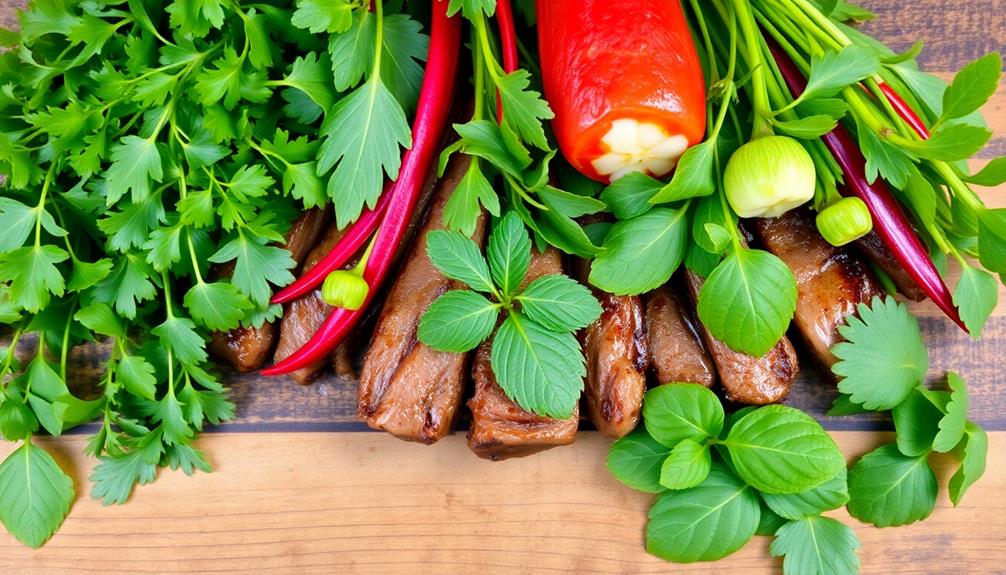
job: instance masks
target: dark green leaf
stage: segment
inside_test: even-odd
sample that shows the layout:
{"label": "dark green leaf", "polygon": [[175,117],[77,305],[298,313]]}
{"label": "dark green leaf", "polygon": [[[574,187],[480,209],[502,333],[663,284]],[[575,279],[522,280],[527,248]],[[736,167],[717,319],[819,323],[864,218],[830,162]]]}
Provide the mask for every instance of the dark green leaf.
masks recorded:
{"label": "dark green leaf", "polygon": [[673,448],[680,442],[687,439],[698,442],[717,437],[722,429],[724,422],[724,412],[719,400],[712,391],[701,385],[685,383],[661,385],[650,390],[645,396],[642,409],[643,421],[647,431],[655,440],[669,448]]}
{"label": "dark green leaf", "polygon": [[552,274],[539,277],[529,284],[516,300],[520,302],[522,311],[528,318],[551,330],[561,332],[574,331],[588,326],[600,317],[603,308],[587,287],[564,275]]}
{"label": "dark green leaf", "polygon": [[450,232],[442,230],[434,230],[427,235],[427,250],[431,261],[437,269],[447,277],[464,283],[473,289],[488,293],[494,293],[495,289],[487,262],[477,244],[470,239],[457,232]]}
{"label": "dark green leaf", "polygon": [[491,276],[506,298],[515,295],[524,278],[530,264],[531,256],[531,243],[527,232],[518,215],[511,211],[496,223],[489,238],[487,252],[488,260]]}
{"label": "dark green leaf", "polygon": [[614,442],[608,453],[606,467],[618,480],[634,489],[652,493],[657,493],[665,489],[660,485],[661,467],[671,450],[656,441],[640,426],[636,430]]}
{"label": "dark green leaf", "polygon": [[688,218],[686,209],[655,208],[635,218],[615,223],[606,236],[602,252],[592,262],[589,278],[590,283],[604,291],[618,295],[633,295],[646,292],[666,283],[684,258],[688,237]]}
{"label": "dark green leaf", "polygon": [[418,329],[418,337],[421,342],[438,351],[455,352],[465,352],[473,349],[490,336],[496,324],[500,306],[491,302],[477,292],[466,290],[454,290],[441,296],[431,304],[422,317]]}
{"label": "dark green leaf", "polygon": [[676,445],[661,466],[660,484],[667,489],[680,490],[694,487],[702,483],[709,475],[712,463],[710,450],[708,445],[698,443],[690,439],[684,439]]}

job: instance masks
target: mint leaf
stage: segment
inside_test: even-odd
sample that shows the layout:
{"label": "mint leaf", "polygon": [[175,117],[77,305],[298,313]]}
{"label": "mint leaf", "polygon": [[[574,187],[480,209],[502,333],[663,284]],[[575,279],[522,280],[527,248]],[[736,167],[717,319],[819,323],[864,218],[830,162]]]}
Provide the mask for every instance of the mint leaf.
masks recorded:
{"label": "mint leaf", "polygon": [[225,281],[219,281],[210,283],[198,282],[190,288],[184,297],[184,305],[188,309],[193,320],[207,329],[220,331],[236,328],[252,307],[250,300],[232,284]]}
{"label": "mint leaf", "polygon": [[583,389],[583,379],[586,374],[584,359],[576,338],[570,333],[558,333],[547,329],[516,312],[512,312],[500,327],[493,341],[491,359],[492,367],[500,386],[509,398],[526,410],[544,416],[561,419],[570,417]]}
{"label": "mint leaf", "polygon": [[811,62],[811,68],[806,87],[800,97],[800,101],[804,101],[832,96],[836,94],[846,87],[855,84],[877,72],[880,67],[880,61],[872,50],[858,45],[853,44],[843,48],[839,52],[827,51],[821,56],[813,56]]}
{"label": "mint leaf", "polygon": [[564,275],[554,274],[538,277],[515,299],[520,302],[524,315],[551,330],[561,332],[568,332],[586,327],[598,319],[603,311],[600,304],[587,287]]}
{"label": "mint leaf", "polygon": [[697,306],[699,318],[715,337],[733,349],[757,357],[764,355],[784,336],[796,307],[796,281],[791,271],[779,258],[765,251],[741,248],[728,255],[709,276],[700,291]]}
{"label": "mint leaf", "polygon": [[961,465],[949,481],[949,495],[954,506],[958,505],[969,487],[975,483],[985,472],[988,447],[988,437],[984,430],[970,421],[966,424],[964,440],[960,451]]}
{"label": "mint leaf", "polygon": [[654,196],[648,201],[652,204],[667,203],[694,197],[710,196],[715,190],[714,163],[715,141],[708,140],[687,149],[680,159],[671,180]]}
{"label": "mint leaf", "polygon": [[939,407],[933,404],[921,388],[917,388],[908,395],[906,399],[893,408],[892,415],[895,426],[898,450],[903,454],[910,457],[928,454],[933,447],[933,440],[939,431],[938,424],[943,414]]}
{"label": "mint leaf", "polygon": [[817,421],[805,413],[787,406],[773,405],[756,409],[739,420],[731,429],[727,437],[722,443],[729,451],[730,459],[739,475],[749,484],[764,493],[786,494],[806,491],[829,481],[845,467],[845,459],[832,438],[824,430]]}
{"label": "mint leaf", "polygon": [[784,575],[842,575],[859,572],[859,558],[856,551],[862,546],[855,533],[851,528],[839,521],[828,517],[812,516],[792,521],[780,527],[770,548],[770,554],[774,557],[784,556],[783,569]]}
{"label": "mint leaf", "polygon": [[658,493],[664,489],[660,482],[662,464],[670,453],[670,449],[662,445],[650,436],[643,427],[638,427],[634,431],[614,442],[608,453],[606,467],[619,481],[636,490],[654,493]]}
{"label": "mint leaf", "polygon": [[668,491],[660,495],[648,514],[649,520],[646,529],[646,547],[648,552],[665,560],[683,563],[718,560],[738,550],[752,538],[759,524],[760,508],[758,497],[754,489],[736,478],[722,464],[714,464],[705,480],[699,486],[679,491]]}
{"label": "mint leaf", "polygon": [[701,484],[709,475],[712,463],[710,450],[708,445],[698,443],[690,439],[684,439],[676,445],[661,466],[660,483],[665,488],[675,490],[687,489]]}
{"label": "mint leaf", "polygon": [[673,448],[682,441],[687,439],[698,442],[718,436],[723,428],[724,416],[722,405],[713,392],[702,385],[683,383],[661,385],[652,389],[645,394],[643,405],[643,421],[647,431],[655,440],[669,448]]}
{"label": "mint leaf", "polygon": [[472,350],[492,334],[498,317],[500,305],[489,301],[483,296],[473,291],[463,290],[454,290],[441,296],[431,304],[421,318],[418,329],[418,339],[434,350],[459,353]]}
{"label": "mint leaf", "polygon": [[493,279],[500,288],[502,294],[507,297],[514,295],[522,282],[530,264],[531,256],[531,243],[523,224],[517,214],[511,211],[506,214],[494,227],[488,241],[487,255],[490,271]]}
{"label": "mint leaf", "polygon": [[663,183],[642,172],[631,172],[611,183],[600,194],[600,200],[604,202],[617,219],[622,220],[630,219],[646,213],[651,207],[651,202],[656,203],[653,199],[663,187]]}
{"label": "mint leaf", "polygon": [[949,86],[943,94],[943,108],[940,121],[964,117],[976,111],[983,106],[995,92],[1002,74],[1002,60],[1000,54],[996,52],[991,52],[969,63],[958,72]]}
{"label": "mint leaf", "polygon": [[932,448],[936,451],[945,453],[954,449],[960,442],[964,435],[968,412],[969,400],[967,387],[965,382],[960,376],[953,372],[948,372],[947,376],[950,389],[950,400],[945,407],[945,414],[938,422],[939,431],[933,441]]}
{"label": "mint leaf", "polygon": [[430,258],[435,267],[448,278],[463,282],[474,290],[493,294],[495,290],[488,265],[477,244],[470,239],[457,232],[450,232],[442,230],[433,230],[427,236],[427,250]]}
{"label": "mint leaf", "polygon": [[798,520],[820,514],[824,512],[842,507],[849,501],[846,469],[843,467],[836,476],[824,483],[807,491],[790,494],[773,494],[763,493],[762,498],[768,506],[779,516],[792,520]]}
{"label": "mint leaf", "polygon": [[871,301],[869,308],[864,302],[858,305],[858,317],[848,316],[846,325],[839,328],[839,332],[847,341],[836,344],[831,350],[840,361],[832,366],[832,372],[841,378],[838,384],[839,391],[851,395],[850,399],[870,410],[888,410],[901,403],[924,380],[928,365],[928,355],[921,337],[918,323],[903,304],[899,304],[892,298],[882,299],[878,296]]}
{"label": "mint leaf", "polygon": [[0,519],[8,531],[24,544],[34,548],[40,547],[63,522],[74,496],[73,482],[46,451],[26,440],[20,447],[12,452],[0,465]]}
{"label": "mint leaf", "polygon": [[404,111],[393,95],[379,78],[372,78],[333,105],[322,126],[323,141],[318,158],[318,173],[323,174],[335,167],[328,184],[328,192],[334,203],[338,227],[342,228],[358,218],[365,204],[373,209],[381,193],[385,174],[391,181],[397,178],[401,160],[401,148],[412,147],[412,136]]}
{"label": "mint leaf", "polygon": [[635,295],[649,291],[666,283],[683,260],[688,241],[688,218],[686,209],[655,208],[632,219],[616,222],[606,235],[601,253],[592,261],[589,282],[601,290],[617,295]]}
{"label": "mint leaf", "polygon": [[853,517],[880,527],[904,525],[926,518],[936,506],[937,484],[935,475],[927,462],[927,456],[909,457],[901,454],[895,445],[889,444],[880,447],[864,456],[850,468],[848,481],[850,498],[847,509]]}
{"label": "mint leaf", "polygon": [[961,317],[974,339],[979,339],[987,320],[996,307],[998,300],[998,284],[995,278],[986,271],[969,266],[962,266],[961,275],[953,294],[953,303],[958,307]]}

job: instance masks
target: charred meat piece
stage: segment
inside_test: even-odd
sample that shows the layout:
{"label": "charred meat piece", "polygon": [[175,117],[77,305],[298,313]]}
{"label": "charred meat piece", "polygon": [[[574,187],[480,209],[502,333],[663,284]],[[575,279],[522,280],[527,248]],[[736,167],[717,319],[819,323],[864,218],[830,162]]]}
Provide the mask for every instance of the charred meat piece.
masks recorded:
{"label": "charred meat piece", "polygon": [[[633,430],[638,423],[646,387],[646,371],[649,365],[645,316],[640,298],[635,296],[617,296],[594,289],[594,294],[601,304],[603,311],[599,319],[579,333],[587,365],[587,375],[585,383],[585,398],[590,418],[598,430],[610,437],[621,437]],[[573,265],[577,278],[585,284],[589,275],[589,264],[582,260],[574,260]]]}
{"label": "charred meat piece", "polygon": [[870,233],[856,241],[856,247],[871,261],[891,279],[897,288],[898,292],[905,297],[914,301],[923,301],[926,297],[924,292],[904,269],[893,254],[887,247],[875,231],[871,231]]}
{"label": "charred meat piece", "polygon": [[[770,350],[763,356],[758,358],[735,351],[712,335],[706,327],[702,326],[700,330],[713,359],[721,383],[729,400],[745,404],[760,405],[779,402],[785,398],[799,371],[796,353],[790,341],[785,336]],[[696,305],[700,289],[704,282],[703,277],[686,270],[687,281],[692,304]]]}
{"label": "charred meat piece", "polygon": [[833,247],[818,234],[813,217],[804,210],[793,210],[778,218],[757,219],[755,226],[763,246],[782,260],[793,272],[797,282],[798,296],[794,322],[816,358],[827,369],[838,360],[829,349],[841,339],[837,328],[844,324],[847,316],[855,313],[857,304],[868,301],[884,291],[865,264],[846,249]]}
{"label": "charred meat piece", "polygon": [[[466,368],[470,354],[435,351],[417,340],[417,329],[422,315],[435,299],[446,292],[464,286],[445,277],[434,267],[427,253],[427,237],[431,231],[443,229],[443,209],[469,166],[468,156],[456,155],[438,185],[429,215],[387,297],[365,358],[359,382],[357,416],[372,428],[385,430],[402,439],[432,444],[450,432],[455,416],[460,407],[466,379]],[[484,219],[480,219],[472,239],[481,244],[484,234]]]}
{"label": "charred meat piece", "polygon": [[[260,327],[238,327],[226,332],[212,332],[209,350],[215,355],[225,360],[240,372],[248,372],[257,370],[264,364],[272,350],[275,337],[275,330],[272,323],[265,323]],[[290,251],[292,258],[299,266],[304,260],[309,250],[318,240],[324,230],[328,217],[327,209],[315,208],[304,212],[293,222],[286,235],[285,247]],[[229,277],[233,272],[233,263],[229,263],[217,267],[215,272],[218,277]]]}
{"label": "charred meat piece", "polygon": [[665,285],[645,295],[646,320],[650,361],[659,383],[686,382],[712,387],[717,381],[715,367],[705,347],[696,322],[687,306],[671,286]]}
{"label": "charred meat piece", "polygon": [[[320,288],[287,304],[280,325],[280,334],[274,357],[275,361],[279,361],[287,357],[306,343],[320,327],[330,313],[332,308],[322,300]],[[310,270],[331,251],[344,235],[344,230],[339,230],[333,221],[327,229],[323,238],[310,252],[303,266],[304,271]],[[302,385],[310,383],[317,378],[325,366],[325,361],[290,373],[289,377]],[[348,352],[341,345],[334,353],[334,357],[346,356]],[[344,266],[347,270],[356,264],[357,257]],[[352,369],[350,364],[350,374],[343,374],[352,377]]]}
{"label": "charred meat piece", "polygon": [[[480,345],[476,353],[472,372],[475,388],[473,397],[467,402],[472,414],[472,421],[468,436],[468,447],[479,457],[494,460],[499,460],[530,455],[552,447],[571,444],[574,440],[578,425],[579,413],[578,406],[574,407],[574,413],[568,419],[556,419],[542,416],[526,411],[508,397],[498,384],[491,367],[491,339]],[[561,255],[551,247],[542,253],[533,252],[530,268],[524,279],[524,285],[544,275],[562,273]]]}

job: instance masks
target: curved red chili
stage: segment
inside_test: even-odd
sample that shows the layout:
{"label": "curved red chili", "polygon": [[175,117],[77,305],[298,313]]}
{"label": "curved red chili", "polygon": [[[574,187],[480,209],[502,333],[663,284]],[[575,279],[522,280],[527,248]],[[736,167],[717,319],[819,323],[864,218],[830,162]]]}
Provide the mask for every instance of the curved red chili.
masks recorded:
{"label": "curved red chili", "polygon": [[[508,74],[518,69],[518,57],[517,42],[512,9],[509,0],[497,0],[496,9],[496,16],[500,29],[500,33],[504,72]],[[497,91],[497,122],[503,124],[503,110],[501,98]]]}
{"label": "curved red chili", "polygon": [[413,125],[413,147],[403,155],[399,177],[386,192],[390,197],[386,215],[381,223],[364,275],[371,288],[361,308],[355,311],[338,308],[333,311],[308,343],[282,361],[260,372],[265,376],[286,374],[326,358],[345,338],[359,321],[391,270],[395,253],[403,239],[422,190],[437,158],[439,145],[445,130],[453,96],[460,48],[460,17],[447,17],[447,0],[434,0],[428,61]]}
{"label": "curved red chili", "polygon": [[880,82],[879,87],[889,102],[898,114],[922,139],[928,139],[930,135],[928,129],[923,121],[917,114],[891,86],[886,83]]}

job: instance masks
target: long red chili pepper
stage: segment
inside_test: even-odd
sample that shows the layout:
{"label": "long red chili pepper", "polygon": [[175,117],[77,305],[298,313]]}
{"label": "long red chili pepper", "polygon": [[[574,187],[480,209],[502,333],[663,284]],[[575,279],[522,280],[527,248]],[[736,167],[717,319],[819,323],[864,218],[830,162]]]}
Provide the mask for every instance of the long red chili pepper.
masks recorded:
{"label": "long red chili pepper", "polygon": [[330,314],[321,327],[305,345],[282,361],[260,372],[264,375],[279,375],[289,373],[326,358],[344,339],[359,320],[390,272],[394,255],[403,239],[423,188],[436,160],[439,145],[445,129],[453,95],[460,48],[460,17],[447,17],[448,0],[434,0],[431,35],[427,65],[413,125],[413,147],[404,153],[398,178],[386,192],[391,198],[363,275],[371,288],[361,308],[355,311],[337,308]]}
{"label": "long red chili pepper", "polygon": [[388,186],[373,210],[365,210],[357,221],[353,223],[340,240],[325,257],[291,284],[282,289],[273,296],[271,303],[280,304],[294,300],[316,289],[332,271],[339,269],[350,260],[367,241],[377,228],[391,200],[392,195],[391,190],[392,186]]}
{"label": "long red chili pepper", "polygon": [[878,87],[884,94],[888,101],[901,118],[923,139],[928,139],[930,134],[925,124],[917,114],[889,84],[881,82]]}
{"label": "long red chili pepper", "polygon": [[[501,42],[504,72],[508,74],[518,69],[518,53],[516,35],[512,10],[509,0],[497,0],[496,9],[496,16],[500,29]],[[497,91],[497,120],[501,125],[503,121],[503,108],[500,94]]]}
{"label": "long red chili pepper", "polygon": [[[823,136],[822,139],[842,169],[845,176],[845,189],[865,202],[874,221],[874,228],[900,264],[932,301],[964,331],[968,332],[953,301],[952,296],[900,205],[890,192],[883,180],[877,179],[872,185],[865,176],[865,158],[846,129],[840,123],[833,131]],[[791,92],[796,96],[806,88],[806,80],[785,53],[770,41],[770,47],[779,69]]]}

